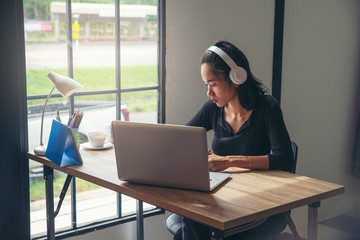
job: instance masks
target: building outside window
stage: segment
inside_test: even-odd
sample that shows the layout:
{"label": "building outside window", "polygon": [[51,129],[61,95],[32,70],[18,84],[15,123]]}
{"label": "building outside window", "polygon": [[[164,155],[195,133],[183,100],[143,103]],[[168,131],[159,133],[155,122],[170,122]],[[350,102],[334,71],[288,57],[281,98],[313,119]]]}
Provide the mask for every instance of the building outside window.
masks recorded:
{"label": "building outside window", "polygon": [[[78,131],[86,136],[88,132],[99,131],[110,133],[109,127],[112,120],[118,120],[142,122],[161,122],[163,112],[160,103],[163,93],[159,71],[159,26],[158,15],[159,3],[155,0],[89,0],[88,2],[71,0],[63,1],[24,0],[25,37],[28,107],[29,151],[33,150],[40,142],[40,118],[43,104],[53,85],[46,75],[51,71],[71,77],[84,86],[70,98],[63,98],[55,91],[47,106],[44,122],[43,140],[46,145],[50,133],[51,123],[58,110],[62,122],[66,123],[71,115],[76,111],[82,111],[84,115]],[[80,179],[73,179],[59,214],[56,218],[55,227],[57,232],[72,229],[78,229],[91,223],[134,215],[136,209],[135,200]],[[45,186],[42,176],[42,166],[30,161],[31,238],[44,237],[46,230]],[[66,176],[55,170],[54,190],[55,194],[55,206]],[[144,204],[144,210],[156,210],[154,206]]]}

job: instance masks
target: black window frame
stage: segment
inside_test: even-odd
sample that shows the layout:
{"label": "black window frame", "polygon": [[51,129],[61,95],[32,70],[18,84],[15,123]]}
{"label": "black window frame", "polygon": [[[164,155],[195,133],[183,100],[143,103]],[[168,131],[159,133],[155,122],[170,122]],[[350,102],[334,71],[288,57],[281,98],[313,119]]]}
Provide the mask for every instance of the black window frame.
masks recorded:
{"label": "black window frame", "polygon": [[[116,56],[115,60],[116,74],[116,89],[105,90],[85,91],[74,93],[69,99],[69,115],[71,116],[74,112],[75,98],[81,96],[105,94],[116,94],[116,119],[121,120],[121,94],[124,93],[154,90],[158,90],[158,100],[157,123],[165,123],[165,0],[158,0],[157,4],[158,22],[158,82],[156,86],[129,88],[122,89],[121,86],[120,67],[121,69],[120,58],[120,0],[115,0],[115,46]],[[121,207],[121,193],[117,193],[117,217],[84,225],[77,226],[76,209],[76,178],[72,176],[71,187],[71,228],[55,232],[56,239],[61,239],[83,234],[136,220],[135,214],[127,216],[122,216]],[[68,76],[73,78],[73,50],[71,46],[73,42],[72,35],[72,21],[71,0],[66,0],[67,36],[67,46]],[[164,214],[164,210],[157,207],[155,209],[149,210],[144,212],[144,218],[159,214]],[[46,99],[48,95],[43,94],[39,95],[33,95],[27,96],[27,100]],[[46,235],[33,236],[32,239],[46,239]],[[50,98],[62,98],[61,94],[53,94]]]}

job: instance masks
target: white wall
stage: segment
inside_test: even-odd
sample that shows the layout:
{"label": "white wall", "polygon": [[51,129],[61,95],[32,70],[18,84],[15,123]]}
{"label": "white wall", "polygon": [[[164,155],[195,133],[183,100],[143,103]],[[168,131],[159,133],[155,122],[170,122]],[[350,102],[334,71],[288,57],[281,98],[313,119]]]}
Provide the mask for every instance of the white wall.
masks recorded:
{"label": "white wall", "polygon": [[[319,210],[319,220],[325,219],[342,214],[351,214],[359,210],[360,179],[352,176],[351,171],[352,154],[354,141],[356,99],[359,80],[360,62],[360,2],[355,0],[320,0],[316,1],[307,0],[303,1],[286,1],[285,12],[282,105],[290,134],[300,147],[298,161],[297,173],[340,184],[345,185],[346,194],[322,202],[322,206]],[[306,208],[294,212],[304,219],[306,215]]]}
{"label": "white wall", "polygon": [[[298,173],[336,183],[346,185],[346,194],[323,201],[319,211],[319,220],[358,211],[357,203],[360,198],[359,179],[351,175],[351,161],[355,123],[355,104],[357,84],[359,79],[360,0],[303,0],[301,1],[285,1],[285,12],[282,100],[281,104],[290,136],[299,144]],[[224,1],[210,0],[166,0],[166,123],[184,124],[191,118],[207,99],[206,89],[201,80],[199,60],[205,49],[217,40],[225,39],[234,43],[247,54],[253,73],[271,89],[274,10],[275,1],[263,0],[228,0]],[[147,239],[172,239],[163,227],[163,215],[152,218],[152,231],[144,229]],[[292,215],[302,236],[306,236],[307,211],[306,206],[293,211]],[[123,234],[118,229],[113,228],[108,230],[101,230],[101,239],[117,239],[111,234]],[[319,239],[339,239],[332,233],[322,233],[320,228]],[[100,239],[87,234],[85,239]],[[134,226],[128,231],[134,231]],[[145,221],[146,228],[149,221]]]}
{"label": "white wall", "polygon": [[267,86],[271,87],[272,65],[274,1],[254,0],[241,1],[237,0],[218,1],[214,0],[184,0],[180,1],[168,0],[166,4],[166,98],[166,123],[184,124],[191,118],[207,99],[205,86],[201,79],[199,62],[203,52],[217,40],[227,40],[233,42],[248,56],[252,70],[257,77],[262,80]]}

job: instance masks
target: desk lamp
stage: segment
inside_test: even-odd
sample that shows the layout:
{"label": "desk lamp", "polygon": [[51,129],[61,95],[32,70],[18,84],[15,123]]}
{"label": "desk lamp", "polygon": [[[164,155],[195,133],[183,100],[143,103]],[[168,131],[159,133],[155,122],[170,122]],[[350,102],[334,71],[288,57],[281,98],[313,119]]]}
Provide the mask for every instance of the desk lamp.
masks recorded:
{"label": "desk lamp", "polygon": [[37,155],[44,156],[46,151],[46,145],[45,147],[42,140],[43,134],[43,125],[44,115],[47,103],[54,89],[56,88],[60,93],[63,97],[68,97],[72,95],[75,92],[83,86],[71,78],[58,74],[54,72],[50,71],[48,74],[48,78],[53,82],[54,86],[47,97],[42,111],[41,124],[40,142],[40,146],[38,146],[34,149],[34,153]]}

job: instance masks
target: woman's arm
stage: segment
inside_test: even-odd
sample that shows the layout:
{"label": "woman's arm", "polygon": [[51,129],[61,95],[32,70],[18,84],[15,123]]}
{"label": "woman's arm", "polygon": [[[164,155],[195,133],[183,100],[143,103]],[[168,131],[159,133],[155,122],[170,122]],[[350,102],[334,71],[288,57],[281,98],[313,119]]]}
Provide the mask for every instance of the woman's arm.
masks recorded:
{"label": "woman's arm", "polygon": [[269,139],[271,147],[271,151],[268,156],[269,156],[269,170],[276,170],[291,171],[294,167],[293,154],[291,145],[291,141],[285,125],[280,107],[276,106],[271,109],[268,113],[266,117],[266,121],[265,125],[267,126],[267,132]]}
{"label": "woman's arm", "polygon": [[236,156],[237,155],[227,156],[221,156],[214,154],[209,151],[208,159],[209,161],[209,167],[210,171],[222,171],[230,167],[235,167],[251,169],[269,169],[269,159],[268,155],[258,156],[244,156],[240,155]]}

